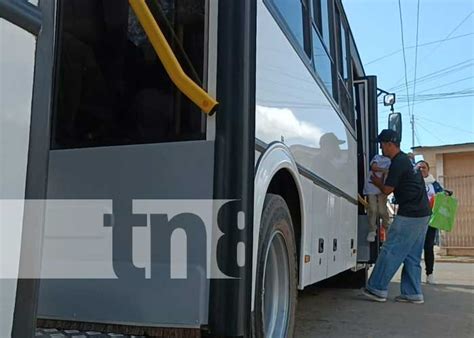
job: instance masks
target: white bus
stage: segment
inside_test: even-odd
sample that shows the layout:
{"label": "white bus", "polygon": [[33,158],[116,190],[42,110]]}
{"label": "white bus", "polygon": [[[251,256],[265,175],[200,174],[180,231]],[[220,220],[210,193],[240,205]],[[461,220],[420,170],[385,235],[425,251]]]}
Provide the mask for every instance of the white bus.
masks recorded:
{"label": "white bus", "polygon": [[[0,0],[1,140],[1,286],[0,337],[22,337],[57,334],[72,335],[87,331],[162,337],[174,335],[230,337],[293,337],[298,290],[339,274],[346,284],[365,283],[365,264],[373,261],[377,250],[365,241],[367,229],[364,209],[358,204],[370,157],[376,153],[377,115],[377,79],[365,73],[340,0],[43,0],[36,4],[22,0]],[[85,257],[101,251],[101,244],[85,240],[83,246],[69,246],[65,229],[73,228],[86,239],[88,226],[71,214],[59,222],[59,232],[52,235],[48,223],[49,204],[55,201],[76,206],[79,201],[99,201],[99,226],[110,235],[113,268],[117,278],[69,277],[40,278],[48,257],[63,256],[56,250],[58,243]],[[194,227],[200,220],[192,215],[162,222],[154,214],[140,213],[136,201],[226,201],[216,217],[211,219],[211,232]],[[165,272],[146,277],[145,270],[135,260],[133,245],[138,227],[151,229],[151,266],[170,270],[173,261],[171,239],[177,230],[185,230],[181,242],[187,261],[187,278],[175,279]],[[228,278],[216,278],[209,262]],[[207,250],[209,241],[217,242],[215,250]],[[6,274],[13,268],[17,275]]]}

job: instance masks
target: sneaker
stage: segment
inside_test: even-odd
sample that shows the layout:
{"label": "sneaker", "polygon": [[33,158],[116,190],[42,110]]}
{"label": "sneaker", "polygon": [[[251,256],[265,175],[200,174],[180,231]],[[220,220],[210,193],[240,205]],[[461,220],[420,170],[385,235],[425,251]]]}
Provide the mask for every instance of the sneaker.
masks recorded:
{"label": "sneaker", "polygon": [[395,301],[398,302],[408,303],[419,304],[423,304],[424,302],[424,300],[415,300],[407,298],[405,297],[407,296],[400,295],[396,297],[395,296]]}
{"label": "sneaker", "polygon": [[426,276],[426,284],[432,284],[432,285],[436,284],[435,280],[434,279],[434,275],[432,274],[430,274]]}
{"label": "sneaker", "polygon": [[366,288],[363,288],[362,291],[362,295],[371,300],[378,302],[386,302],[386,297],[381,297],[373,293]]}
{"label": "sneaker", "polygon": [[376,238],[376,232],[374,231],[372,231],[368,233],[367,237],[367,241],[370,242],[374,242]]}

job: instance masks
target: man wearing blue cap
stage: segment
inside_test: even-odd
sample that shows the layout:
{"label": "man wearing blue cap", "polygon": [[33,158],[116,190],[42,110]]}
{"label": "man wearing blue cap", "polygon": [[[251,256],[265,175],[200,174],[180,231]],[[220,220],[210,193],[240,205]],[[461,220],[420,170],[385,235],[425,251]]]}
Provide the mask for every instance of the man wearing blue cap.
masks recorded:
{"label": "man wearing blue cap", "polygon": [[364,296],[374,301],[385,302],[388,294],[388,285],[402,263],[403,267],[401,279],[401,295],[394,299],[400,302],[407,302],[420,304],[424,302],[421,286],[421,268],[420,264],[424,241],[431,212],[426,194],[423,178],[420,172],[414,168],[409,157],[400,150],[400,141],[396,132],[385,128],[378,136],[377,140],[380,144],[383,155],[389,157],[391,161],[388,175],[384,184],[383,179],[372,175],[371,179],[373,184],[379,188],[386,196],[393,192],[399,205],[399,210],[389,230],[387,241],[383,245],[371,275],[363,292]]}

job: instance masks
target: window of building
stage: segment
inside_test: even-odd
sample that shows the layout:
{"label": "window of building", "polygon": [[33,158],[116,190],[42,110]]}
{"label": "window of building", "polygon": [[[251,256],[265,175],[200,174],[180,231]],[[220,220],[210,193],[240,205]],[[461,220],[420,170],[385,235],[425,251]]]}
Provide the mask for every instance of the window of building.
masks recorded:
{"label": "window of building", "polygon": [[[59,149],[164,142],[205,139],[205,119],[199,109],[179,91],[171,81],[126,0],[60,0],[59,5],[60,15],[55,107],[52,124],[52,149]],[[187,74],[197,82],[202,83],[204,63],[205,0],[181,1],[175,0],[146,1]]]}

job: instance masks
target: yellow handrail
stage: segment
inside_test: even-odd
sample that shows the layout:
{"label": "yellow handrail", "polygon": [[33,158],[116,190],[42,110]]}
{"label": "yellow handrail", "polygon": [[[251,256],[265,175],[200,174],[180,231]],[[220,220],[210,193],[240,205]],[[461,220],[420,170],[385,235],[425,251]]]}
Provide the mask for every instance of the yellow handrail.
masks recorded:
{"label": "yellow handrail", "polygon": [[154,18],[145,0],[129,0],[129,4],[134,12],[148,37],[155,51],[172,81],[180,91],[184,94],[204,112],[210,115],[214,113],[219,103],[213,98],[190,78],[187,75],[183,70],[155,19]]}

